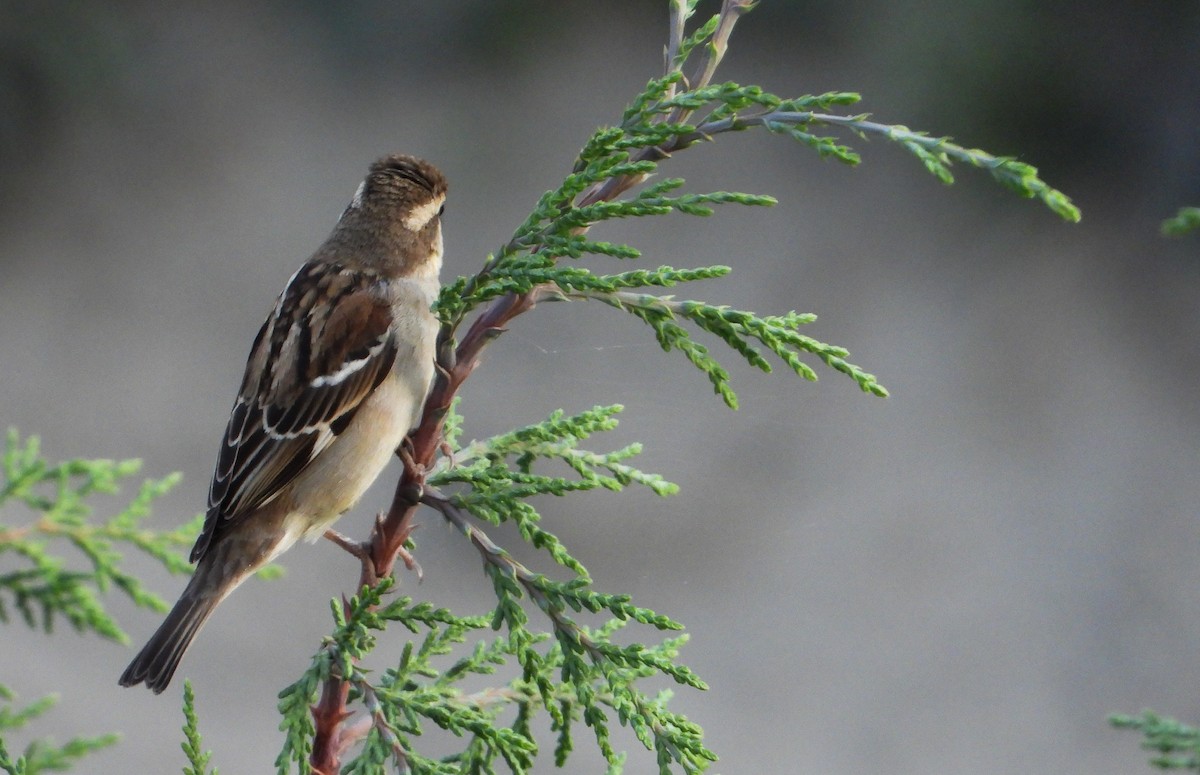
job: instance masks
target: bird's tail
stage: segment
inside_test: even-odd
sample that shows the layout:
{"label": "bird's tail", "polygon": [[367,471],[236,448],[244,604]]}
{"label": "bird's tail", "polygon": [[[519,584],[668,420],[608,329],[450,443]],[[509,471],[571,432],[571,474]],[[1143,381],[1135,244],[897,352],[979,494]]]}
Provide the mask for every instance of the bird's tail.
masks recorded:
{"label": "bird's tail", "polygon": [[208,594],[191,594],[193,584],[188,588],[175,605],[160,627],[125,670],[118,683],[123,686],[131,686],[144,682],[148,688],[160,694],[168,685],[181,659],[195,636],[214,610],[221,597]]}
{"label": "bird's tail", "polygon": [[178,601],[158,629],[126,669],[118,681],[121,686],[133,686],[142,682],[155,693],[161,693],[170,682],[183,656],[193,639],[221,601],[247,578],[297,540],[294,532],[286,529],[276,522],[266,521],[272,514],[258,514],[253,529],[233,530],[211,546],[200,559],[193,575]]}

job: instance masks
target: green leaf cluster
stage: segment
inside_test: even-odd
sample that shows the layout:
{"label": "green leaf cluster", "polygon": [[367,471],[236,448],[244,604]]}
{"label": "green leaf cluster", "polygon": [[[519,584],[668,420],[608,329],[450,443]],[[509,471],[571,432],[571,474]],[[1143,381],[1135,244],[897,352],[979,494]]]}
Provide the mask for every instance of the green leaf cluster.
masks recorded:
{"label": "green leaf cluster", "polygon": [[[610,742],[609,713],[630,726],[646,746],[657,752],[664,773],[672,762],[685,763],[684,772],[697,771],[715,757],[702,746],[699,728],[666,708],[669,691],[650,698],[636,688],[637,681],[665,672],[681,682],[703,688],[703,684],[675,661],[685,637],[672,638],[655,647],[615,645],[610,638],[624,623],[615,619],[594,630],[577,629],[573,636],[553,639],[513,623],[504,637],[481,637],[495,623],[494,616],[461,617],[407,597],[385,601],[394,581],[385,578],[376,588],[364,587],[356,598],[332,605],[336,626],[304,675],[279,695],[285,742],[276,764],[281,775],[295,766],[300,773],[309,773],[313,728],[309,708],[316,702],[322,685],[333,675],[349,684],[351,706],[361,706],[360,746],[341,771],[364,774],[382,771],[389,764],[418,775],[496,772],[499,763],[512,773],[528,773],[539,750],[531,722],[540,711],[548,713],[555,738],[554,759],[562,767],[573,750],[572,726],[582,722],[591,728],[612,772],[619,772],[625,758]],[[407,643],[397,664],[376,675],[361,666],[379,635],[394,621],[420,637]],[[432,727],[464,740],[459,750],[436,759],[420,754],[414,743]],[[520,671],[505,683],[471,692],[461,685],[472,676],[492,676],[507,665],[516,665]],[[476,641],[468,654],[443,664],[470,636]],[[609,601],[611,605],[633,610],[626,602]]]}
{"label": "green leaf cluster", "polygon": [[[555,738],[554,758],[561,767],[575,748],[571,730],[581,722],[590,729],[611,772],[619,772],[626,758],[611,739],[611,718],[631,729],[640,742],[655,753],[663,773],[678,765],[685,772],[701,771],[714,756],[704,745],[700,728],[668,708],[669,692],[648,695],[638,683],[659,675],[700,690],[706,685],[677,658],[686,637],[672,637],[652,645],[614,642],[613,636],[632,621],[664,632],[682,628],[667,616],[633,604],[628,595],[597,592],[586,570],[541,523],[529,498],[596,489],[620,490],[635,483],[663,496],[676,492],[676,486],[629,464],[639,444],[600,454],[578,446],[596,433],[615,429],[621,406],[606,406],[569,416],[557,411],[543,421],[458,448],[428,475],[429,500],[478,548],[497,600],[491,613],[467,618],[408,598],[385,601],[395,581],[388,579],[333,608],[336,627],[303,676],[279,695],[285,743],[277,761],[279,772],[308,772],[315,726],[310,710],[331,676],[349,684],[351,700],[365,711],[360,746],[343,772],[376,772],[390,761],[415,773],[494,772],[499,763],[513,773],[528,773],[539,750],[531,722],[545,711]],[[489,538],[471,517],[495,524],[514,522],[526,543],[547,553],[573,576],[563,581],[531,570]],[[422,637],[406,644],[398,664],[375,676],[362,665],[391,621]],[[436,760],[420,753],[414,742],[432,725],[465,740],[461,750]],[[462,686],[471,676],[492,675],[506,666],[509,680],[473,693]],[[439,663],[470,638],[471,651],[448,665]],[[549,632],[542,632],[527,606],[547,617]],[[453,410],[448,418],[457,435],[460,419]],[[600,616],[600,624],[590,627],[581,616]],[[560,475],[540,470],[553,464],[562,468]],[[499,637],[485,637],[489,630],[503,631]]]}
{"label": "green leaf cluster", "polygon": [[1143,735],[1142,748],[1153,753],[1149,763],[1155,768],[1165,770],[1181,770],[1200,772],[1200,729],[1182,723],[1174,719],[1160,715],[1150,710],[1144,710],[1139,716],[1118,715],[1110,718],[1110,722],[1115,728],[1135,730]]}
{"label": "green leaf cluster", "polygon": [[[611,771],[619,771],[625,755],[613,747],[609,730],[610,714],[632,729],[644,746],[656,752],[662,773],[679,764],[685,772],[701,771],[715,756],[703,746],[702,730],[667,708],[668,692],[652,699],[635,686],[639,680],[662,675],[682,685],[704,690],[705,684],[676,658],[685,637],[669,638],[654,646],[613,643],[611,636],[632,621],[660,630],[678,630],[682,626],[667,616],[633,604],[629,596],[596,591],[584,566],[539,524],[541,518],[528,498],[601,488],[619,490],[636,482],[663,496],[678,489],[660,477],[632,467],[626,461],[641,450],[636,444],[606,454],[582,450],[577,445],[596,432],[614,429],[621,406],[596,407],[569,417],[557,411],[544,421],[467,446],[454,456],[457,465],[440,468],[430,475],[432,485],[459,487],[443,504],[444,512],[478,547],[497,598],[489,626],[508,632],[503,650],[520,664],[522,686],[536,693],[557,734],[556,761],[561,767],[573,746],[570,735],[572,723],[581,720],[590,727]],[[493,542],[474,523],[460,517],[458,510],[495,524],[511,521],[517,525],[523,539],[575,574],[565,582],[531,570]],[[552,647],[544,648],[545,636],[534,629],[525,602],[530,602],[551,622]],[[558,476],[538,472],[538,462],[566,464],[573,476]],[[599,615],[607,619],[595,628],[578,621],[576,615]]]}
{"label": "green leaf cluster", "polygon": [[1081,217],[1080,211],[1065,194],[1051,187],[1042,180],[1034,166],[1011,157],[996,156],[979,149],[969,149],[956,144],[946,137],[932,137],[923,132],[915,132],[901,125],[882,125],[869,121],[864,116],[846,120],[834,121],[862,133],[876,133],[896,142],[919,159],[930,173],[946,184],[955,182],[950,168],[955,160],[987,171],[1001,184],[1027,198],[1037,198],[1059,217],[1070,222],[1078,222]]}
{"label": "green leaf cluster", "polygon": [[[870,374],[847,361],[845,349],[795,334],[795,325],[815,319],[810,315],[762,316],[701,301],[674,302],[673,297],[631,293],[631,289],[659,288],[722,277],[731,270],[724,266],[681,269],[670,267],[603,274],[579,263],[589,255],[635,261],[642,255],[632,246],[588,238],[587,232],[595,225],[616,219],[670,214],[711,215],[713,205],[773,206],[772,197],[734,192],[682,193],[683,179],[651,180],[671,154],[724,133],[760,127],[795,139],[826,157],[857,165],[861,157],[834,137],[813,132],[819,126],[847,129],[860,136],[879,135],[897,143],[917,157],[930,172],[946,183],[954,182],[950,167],[955,160],[988,171],[997,181],[1027,197],[1036,197],[1065,220],[1078,221],[1080,212],[1065,195],[1043,182],[1034,167],[1021,161],[959,146],[947,138],[868,120],[867,114],[843,115],[828,112],[858,103],[858,93],[838,91],[784,98],[752,85],[707,82],[724,52],[727,36],[725,13],[715,15],[679,42],[667,73],[652,80],[628,105],[618,126],[599,128],[584,145],[571,171],[557,188],[545,192],[513,237],[486,261],[480,272],[445,286],[436,305],[443,321],[453,333],[471,310],[501,296],[535,296],[540,300],[597,300],[631,313],[648,325],[664,350],[676,350],[707,375],[715,391],[730,408],[738,405],[725,368],[682,322],[716,336],[756,368],[770,369],[750,340],[762,343],[805,380],[817,375],[799,356],[806,352],[855,380],[864,391],[883,397],[887,392]],[[695,11],[692,3],[674,6],[680,25]],[[687,79],[684,70],[697,55],[701,60],[700,76]]]}
{"label": "green leaf cluster", "polygon": [[[697,29],[680,47],[671,70],[653,81],[627,107],[618,126],[599,128],[584,145],[570,172],[557,188],[545,192],[509,241],[487,259],[478,274],[445,285],[435,308],[452,334],[472,310],[501,296],[516,295],[551,301],[592,300],[629,312],[648,325],[665,351],[677,350],[705,374],[728,407],[738,406],[726,369],[682,322],[719,338],[756,368],[771,369],[749,341],[763,343],[801,377],[814,380],[817,374],[799,358],[806,352],[855,379],[865,391],[882,396],[887,394],[871,375],[844,360],[847,350],[795,334],[795,327],[816,317],[790,312],[782,316],[763,316],[701,301],[676,302],[673,297],[631,293],[633,289],[662,288],[724,277],[732,270],[725,265],[683,269],[668,266],[601,274],[580,261],[591,255],[635,261],[642,253],[629,245],[591,239],[587,233],[593,226],[616,219],[681,214],[708,217],[716,205],[772,206],[773,197],[735,192],[685,193],[682,178],[652,179],[670,154],[707,139],[716,132],[750,127],[738,117],[750,108],[762,115],[828,109],[858,101],[856,93],[834,92],[785,100],[756,87],[733,83],[699,84],[689,90],[682,70],[696,51],[708,51],[718,27],[719,14]],[[855,164],[859,158],[829,138],[816,137],[782,119],[762,125],[810,144],[821,153]],[[697,122],[690,119],[697,111],[704,115]]]}
{"label": "green leaf cluster", "polygon": [[[457,684],[471,674],[490,674],[500,659],[497,648],[481,645],[443,670],[433,664],[466,640],[467,633],[487,628],[487,617],[462,617],[405,596],[386,603],[384,599],[393,586],[393,579],[384,579],[375,588],[364,587],[358,596],[332,606],[335,628],[300,679],[280,693],[281,728],[285,733],[284,746],[276,762],[280,773],[288,773],[293,763],[301,773],[308,773],[314,727],[309,709],[316,702],[321,686],[333,676],[349,683],[351,703],[364,706],[368,728],[363,731],[361,748],[342,770],[347,773],[377,773],[391,760],[415,773],[492,771],[491,764],[498,756],[521,771],[528,768],[535,748],[527,736],[496,727],[496,717],[505,704],[462,693]],[[414,634],[425,633],[419,645],[409,641],[398,664],[375,677],[360,665],[390,621],[398,623]],[[458,736],[470,736],[465,751],[441,762],[421,756],[411,742],[427,722]],[[457,769],[464,758],[474,762],[475,770]]]}
{"label": "green leaf cluster", "polygon": [[[511,521],[519,528],[522,538],[536,548],[547,551],[557,563],[573,570],[579,578],[587,580],[588,575],[582,564],[568,553],[555,536],[540,526],[541,516],[528,499],[540,495],[558,495],[601,488],[617,492],[631,484],[642,485],[663,496],[676,493],[678,488],[658,475],[641,471],[625,462],[641,452],[642,446],[636,443],[611,452],[600,453],[579,449],[578,444],[595,433],[615,429],[621,405],[594,408],[569,417],[559,410],[544,421],[484,440],[473,442],[453,454],[453,466],[444,461],[430,475],[428,480],[433,486],[462,485],[466,487],[450,497],[451,504],[493,524]],[[533,465],[538,461],[554,461],[565,464],[572,476],[537,473]]]}
{"label": "green leaf cluster", "polygon": [[198,718],[195,708],[195,698],[194,691],[190,680],[184,680],[183,707],[185,722],[183,728],[184,740],[181,746],[187,760],[187,764],[183,771],[183,775],[219,775],[216,768],[209,770],[208,765],[212,757],[212,752],[204,750],[198,727]]}
{"label": "green leaf cluster", "polygon": [[18,708],[12,707],[16,696],[8,687],[0,684],[0,770],[11,775],[35,775],[46,772],[67,770],[83,756],[115,744],[120,735],[108,734],[92,737],[76,737],[60,745],[51,740],[36,740],[28,745],[22,754],[14,759],[8,752],[4,741],[9,732],[19,730],[42,715],[55,704],[56,700],[53,696],[44,697],[27,706]]}
{"label": "green leaf cluster", "polygon": [[[198,531],[201,518],[166,534],[141,528],[140,522],[148,516],[152,502],[172,488],[180,479],[178,474],[144,482],[129,504],[102,524],[92,524],[90,497],[117,492],[119,482],[140,470],[140,460],[70,460],[53,466],[41,458],[39,440],[34,436],[23,441],[10,429],[2,459],[4,480],[0,493],[0,554],[17,558],[18,568],[0,573],[0,621],[8,622],[13,608],[30,627],[41,627],[49,634],[60,618],[79,631],[90,631],[123,644],[129,639],[104,609],[99,597],[115,587],[138,606],[164,611],[166,602],[146,589],[139,579],[122,569],[123,556],[117,547],[123,545],[152,556],[173,572],[188,572],[189,566],[178,550],[189,545]],[[78,569],[56,550],[66,544],[79,552],[87,567]],[[13,503],[25,505],[28,518],[19,524]]]}
{"label": "green leaf cluster", "polygon": [[[134,548],[155,558],[172,571],[185,571],[187,562],[177,551],[190,543],[199,527],[197,523],[163,535],[140,527],[153,502],[177,483],[178,475],[144,482],[130,502],[107,521],[93,524],[93,502],[97,496],[116,494],[122,481],[139,471],[140,460],[70,460],[53,465],[42,458],[38,438],[21,439],[15,430],[8,431],[1,460],[3,479],[0,485],[0,599],[0,622],[10,623],[14,610],[26,625],[51,633],[57,621],[66,621],[72,628],[124,643],[128,638],[102,604],[102,596],[115,588],[139,606],[160,610],[166,605],[123,568],[123,556],[118,547]],[[9,687],[0,684],[0,771],[24,775],[69,769],[80,757],[115,743],[118,736],[76,737],[61,745],[49,740],[35,740],[14,760],[3,743],[7,732],[21,729],[48,710],[56,700],[48,696],[20,709],[13,706],[15,695]],[[73,558],[59,553],[68,546],[75,550]]]}
{"label": "green leaf cluster", "polygon": [[638,195],[616,202],[600,202],[584,207],[570,207],[567,203],[586,189],[626,175],[639,175],[654,167],[652,161],[630,166],[618,160],[628,158],[623,150],[589,162],[567,179],[562,188],[544,195],[535,212],[510,243],[474,278],[462,278],[444,289],[438,304],[446,323],[457,326],[455,316],[501,295],[541,292],[547,301],[595,300],[630,313],[648,325],[665,351],[677,350],[708,376],[715,392],[733,409],[738,401],[729,383],[730,375],[704,344],[696,342],[682,321],[719,338],[755,367],[769,371],[770,365],[749,342],[753,339],[767,346],[796,373],[811,381],[817,374],[798,357],[801,352],[812,353],[831,366],[852,376],[867,391],[883,397],[887,393],[870,374],[844,360],[848,351],[795,333],[796,326],[815,320],[815,316],[790,312],[782,316],[765,316],[699,301],[676,301],[674,297],[632,293],[629,289],[667,287],[724,277],[732,270],[727,265],[682,269],[667,266],[600,275],[577,263],[559,264],[561,257],[576,259],[589,254],[634,259],[641,254],[630,246],[587,240],[580,231],[600,220],[681,212],[692,215],[710,215],[712,204],[773,205],[770,197],[724,192],[673,196],[668,194],[684,185],[681,179],[666,179],[645,187]]}
{"label": "green leaf cluster", "polygon": [[1165,220],[1161,226],[1162,233],[1167,236],[1178,237],[1200,229],[1200,207],[1181,207],[1174,217]]}
{"label": "green leaf cluster", "polygon": [[851,377],[863,391],[883,398],[889,394],[872,374],[845,360],[849,353],[844,348],[824,343],[798,333],[798,327],[815,321],[816,315],[792,312],[778,316],[760,316],[725,306],[690,300],[676,300],[672,297],[619,292],[597,297],[603,302],[628,312],[651,326],[663,351],[680,350],[697,368],[706,373],[716,392],[730,408],[738,408],[738,398],[729,385],[730,374],[709,352],[707,348],[692,339],[678,321],[685,320],[716,336],[754,367],[768,373],[772,371],[772,365],[752,342],[758,342],[779,358],[796,374],[814,382],[818,376],[800,357],[801,352],[815,355],[832,368]]}

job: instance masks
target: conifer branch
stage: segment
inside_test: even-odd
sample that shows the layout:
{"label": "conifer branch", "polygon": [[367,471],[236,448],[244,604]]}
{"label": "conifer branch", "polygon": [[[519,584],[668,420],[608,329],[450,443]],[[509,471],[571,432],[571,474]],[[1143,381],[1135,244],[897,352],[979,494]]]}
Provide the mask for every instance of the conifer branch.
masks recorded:
{"label": "conifer branch", "polygon": [[15,709],[10,706],[16,698],[15,693],[5,685],[0,684],[0,770],[13,775],[32,775],[38,773],[68,769],[85,756],[113,745],[120,739],[118,734],[108,734],[92,737],[75,737],[62,744],[58,744],[48,739],[35,740],[28,745],[20,756],[13,760],[4,743],[5,736],[10,732],[19,730],[40,717],[57,703],[54,696],[44,697],[27,706]]}
{"label": "conifer branch", "polygon": [[[630,605],[625,597],[594,592],[586,570],[541,523],[528,498],[639,482],[665,495],[671,485],[626,465],[634,447],[602,455],[578,449],[578,441],[613,418],[602,408],[568,418],[560,414],[537,426],[456,448],[460,423],[454,408],[461,388],[511,321],[546,301],[596,300],[644,321],[664,350],[679,352],[704,373],[727,406],[738,406],[728,371],[688,328],[714,336],[755,369],[771,370],[771,355],[804,380],[817,378],[808,356],[853,379],[865,393],[888,395],[873,375],[848,361],[847,350],[798,333],[816,318],[810,314],[759,315],[723,305],[640,292],[725,276],[729,267],[635,269],[602,275],[585,264],[590,255],[636,262],[642,255],[632,246],[592,239],[587,234],[594,225],[618,219],[668,215],[708,216],[718,205],[773,206],[773,197],[735,192],[688,192],[679,178],[653,179],[674,154],[733,131],[761,129],[793,138],[824,156],[855,165],[860,157],[837,138],[813,130],[822,126],[860,136],[879,135],[901,145],[946,183],[954,160],[983,169],[1024,196],[1037,197],[1066,220],[1078,220],[1078,211],[1064,195],[1045,184],[1031,166],[907,129],[837,112],[860,99],[853,92],[830,92],[785,99],[756,87],[713,81],[737,22],[755,4],[746,0],[724,0],[718,13],[688,31],[697,0],[670,0],[664,71],[630,102],[617,126],[600,128],[588,139],[561,185],[542,194],[528,217],[473,275],[445,284],[434,307],[442,323],[437,352],[437,373],[421,421],[401,454],[404,467],[390,507],[362,546],[343,541],[363,561],[359,585],[368,589],[388,583],[398,558],[415,565],[407,549],[417,507],[431,505],[477,547],[498,600],[490,624],[508,630],[507,655],[515,659],[559,735],[555,761],[562,763],[571,749],[569,729],[575,717],[590,725],[610,766],[618,767],[624,756],[611,748],[596,686],[603,682],[607,704],[657,756],[660,770],[701,771],[711,758],[694,726],[629,687],[636,678],[658,673],[699,689],[704,684],[674,660],[681,639],[652,647],[619,647],[608,642],[605,627],[590,631],[566,614],[568,608],[669,629],[678,626],[667,617]],[[340,749],[349,700],[374,702],[372,717],[384,720],[399,711],[377,682],[369,692],[356,670],[357,651],[343,649],[339,669],[311,672],[306,680],[324,682],[311,721],[292,720],[297,735],[290,750],[295,757]],[[523,540],[545,551],[575,578],[561,583],[524,566],[488,538],[473,520],[516,523]],[[453,772],[413,751],[391,720],[358,724],[354,733],[370,750],[401,758],[414,771]],[[523,754],[477,730],[474,745],[454,764],[472,761],[470,750],[499,750],[514,773],[523,769]],[[521,601],[532,601],[550,620],[554,649],[540,652]],[[524,688],[499,694],[519,704],[519,733],[538,704],[517,700]],[[565,463],[570,475],[544,473],[539,466]],[[302,693],[309,704],[317,701],[317,683],[308,683]],[[439,451],[448,454],[453,463],[438,462]],[[318,736],[314,750],[301,738]]]}
{"label": "conifer branch", "polygon": [[[9,621],[11,605],[27,625],[51,632],[56,622],[63,619],[78,631],[89,631],[124,644],[129,639],[102,605],[101,596],[115,587],[138,606],[165,611],[166,602],[146,589],[139,579],[122,568],[123,556],[117,547],[125,545],[151,556],[174,573],[186,573],[190,567],[179,551],[190,543],[198,529],[196,521],[163,535],[140,527],[154,500],[169,491],[180,479],[178,473],[159,480],[146,480],[129,504],[102,524],[92,524],[92,496],[117,493],[121,481],[137,473],[141,461],[72,460],[52,465],[41,458],[39,441],[35,436],[22,441],[15,430],[9,430],[2,459],[3,477],[0,495],[0,554],[12,554],[24,566],[0,574],[0,623]],[[65,544],[74,548],[78,555],[76,562],[52,550]],[[17,525],[13,506],[17,504],[32,516]],[[80,561],[91,569],[79,569]]]}
{"label": "conifer branch", "polygon": [[1117,715],[1108,719],[1114,728],[1139,731],[1143,736],[1142,749],[1153,753],[1149,763],[1158,770],[1183,770],[1200,773],[1200,729],[1160,715],[1150,710],[1145,710],[1138,716]]}
{"label": "conifer branch", "polygon": [[[180,552],[191,543],[200,526],[195,522],[164,535],[141,527],[154,501],[179,482],[179,474],[144,482],[129,503],[104,522],[93,522],[95,497],[118,493],[121,483],[138,472],[141,462],[79,459],[52,464],[43,458],[38,437],[21,438],[16,430],[8,430],[0,462],[0,557],[10,561],[0,576],[0,623],[9,623],[14,610],[27,626],[50,633],[61,620],[80,632],[89,632],[124,644],[128,639],[116,620],[104,607],[105,596],[115,588],[139,607],[165,611],[166,604],[124,568],[123,548],[144,552],[172,572],[185,573],[190,567]],[[54,706],[54,697],[45,697],[25,707],[13,709],[14,692],[0,684],[0,770],[10,773],[35,773],[68,769],[85,755],[116,743],[117,734],[73,738],[62,744],[36,739],[14,760],[2,742],[7,732],[22,728]]]}
{"label": "conifer branch", "polygon": [[183,771],[183,775],[219,775],[216,768],[209,770],[208,765],[212,757],[212,752],[203,750],[203,745],[198,726],[198,718],[195,708],[195,699],[194,690],[190,680],[184,680],[183,709],[185,720],[183,728],[184,736],[184,741],[181,746],[184,752],[188,762]]}

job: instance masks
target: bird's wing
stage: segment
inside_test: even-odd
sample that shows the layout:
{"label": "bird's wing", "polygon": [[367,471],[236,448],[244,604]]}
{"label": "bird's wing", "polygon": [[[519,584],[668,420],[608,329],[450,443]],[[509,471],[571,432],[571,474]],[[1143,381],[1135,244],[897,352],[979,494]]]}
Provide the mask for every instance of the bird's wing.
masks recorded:
{"label": "bird's wing", "polygon": [[386,378],[397,356],[391,308],[383,279],[372,273],[350,270],[331,263],[309,262],[292,278],[258,335],[248,361],[243,383],[230,417],[211,484],[207,519],[190,556],[193,562],[200,559],[223,527],[271,501],[343,432],[363,400]]}

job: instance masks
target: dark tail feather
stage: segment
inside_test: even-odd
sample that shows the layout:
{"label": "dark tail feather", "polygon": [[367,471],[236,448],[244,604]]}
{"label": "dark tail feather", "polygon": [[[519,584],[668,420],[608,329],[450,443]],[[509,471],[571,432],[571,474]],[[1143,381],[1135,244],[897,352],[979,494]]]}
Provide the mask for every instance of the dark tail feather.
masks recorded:
{"label": "dark tail feather", "polygon": [[190,643],[211,614],[224,595],[197,593],[189,586],[159,628],[126,669],[119,680],[120,686],[132,686],[144,682],[146,686],[157,694],[162,692],[168,685]]}
{"label": "dark tail feather", "polygon": [[142,682],[155,693],[161,693],[169,684],[186,650],[219,603],[251,574],[294,541],[296,536],[287,530],[281,522],[288,512],[278,509],[249,515],[251,519],[231,530],[207,547],[197,564],[196,570],[180,598],[159,628],[122,674],[119,683],[123,686],[132,686]]}

